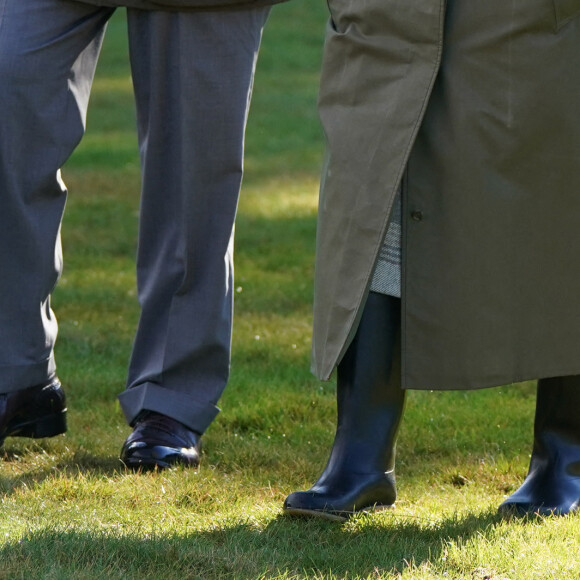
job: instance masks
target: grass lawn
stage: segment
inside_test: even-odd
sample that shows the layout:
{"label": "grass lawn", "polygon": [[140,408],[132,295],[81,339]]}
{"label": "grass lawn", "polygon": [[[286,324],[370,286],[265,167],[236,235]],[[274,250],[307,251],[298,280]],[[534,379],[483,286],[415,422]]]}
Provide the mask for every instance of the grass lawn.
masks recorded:
{"label": "grass lawn", "polygon": [[345,524],[284,518],[280,508],[287,493],[311,485],[323,468],[333,436],[335,418],[334,383],[320,383],[309,374],[312,279],[318,176],[324,146],[315,108],[321,47],[326,15],[325,2],[295,0],[274,10],[264,39],[247,139],[246,175],[236,234],[236,313],[231,382],[220,404],[223,411],[204,437],[205,451],[201,469],[144,474],[125,472],[117,457],[128,430],[115,397],[122,389],[137,315],[134,268],[138,204],[139,174],[123,12],[119,11],[111,23],[93,93],[86,138],[63,172],[71,192],[63,232],[66,268],[53,300],[61,324],[57,353],[59,372],[69,396],[69,434],[49,440],[8,439],[0,467],[0,579],[192,578],[269,578],[540,579],[579,579],[580,517],[505,521],[496,516],[496,507],[521,481],[528,465],[535,395],[533,383],[475,392],[411,392],[397,450],[399,498],[395,509],[379,514],[357,516]]}

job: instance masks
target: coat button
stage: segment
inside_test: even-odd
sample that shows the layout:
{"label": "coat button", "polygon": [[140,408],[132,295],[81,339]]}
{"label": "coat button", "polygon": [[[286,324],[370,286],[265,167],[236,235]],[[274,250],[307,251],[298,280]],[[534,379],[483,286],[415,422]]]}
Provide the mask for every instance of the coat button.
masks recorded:
{"label": "coat button", "polygon": [[418,211],[416,210],[411,212],[411,216],[412,220],[417,221],[417,222],[422,221],[423,217],[423,215],[421,211]]}

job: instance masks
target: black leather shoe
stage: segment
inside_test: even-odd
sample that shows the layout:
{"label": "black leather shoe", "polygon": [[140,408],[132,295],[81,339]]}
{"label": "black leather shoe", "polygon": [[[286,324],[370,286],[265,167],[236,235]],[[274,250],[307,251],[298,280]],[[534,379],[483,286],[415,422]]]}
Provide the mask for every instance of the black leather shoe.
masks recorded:
{"label": "black leather shoe", "polygon": [[123,445],[120,456],[121,461],[128,467],[132,469],[161,469],[180,464],[196,468],[200,464],[201,444],[201,435],[191,430],[181,423],[169,417],[153,412],[146,412],[137,421],[132,432]]}
{"label": "black leather shoe", "polygon": [[55,436],[66,432],[66,398],[59,380],[55,377],[48,383],[9,393],[0,394],[0,445],[2,445],[6,437],[21,437],[42,438]]}

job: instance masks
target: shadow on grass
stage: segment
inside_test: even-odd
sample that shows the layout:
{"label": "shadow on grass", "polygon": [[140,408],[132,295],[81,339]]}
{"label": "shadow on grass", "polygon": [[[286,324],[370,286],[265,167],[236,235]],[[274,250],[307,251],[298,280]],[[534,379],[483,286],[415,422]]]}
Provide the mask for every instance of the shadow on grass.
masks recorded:
{"label": "shadow on grass", "polygon": [[12,475],[0,474],[0,495],[9,496],[21,488],[34,486],[56,476],[62,477],[75,476],[87,476],[96,475],[104,477],[110,477],[126,473],[126,469],[117,456],[98,456],[82,451],[77,451],[69,457],[63,458],[54,463],[41,460],[43,448],[39,445],[33,447],[29,445],[26,449],[15,447],[8,447],[3,450],[0,456],[0,462],[18,464],[21,458],[29,455],[29,450],[38,453],[40,458],[36,465],[27,461],[25,465],[26,471]]}
{"label": "shadow on grass", "polygon": [[264,529],[248,523],[219,526],[212,530],[177,533],[161,529],[151,532],[125,532],[121,529],[104,532],[69,530],[48,530],[29,533],[18,542],[5,545],[0,551],[0,558],[7,573],[29,567],[42,576],[61,577],[111,577],[216,578],[253,579],[257,578],[350,577],[397,577],[405,568],[425,566],[436,569],[444,563],[445,551],[450,542],[463,543],[473,536],[493,536],[495,527],[503,520],[492,511],[465,517],[453,517],[436,522],[404,520],[397,516],[361,516],[344,525],[315,520],[304,520],[282,517],[274,518]]}

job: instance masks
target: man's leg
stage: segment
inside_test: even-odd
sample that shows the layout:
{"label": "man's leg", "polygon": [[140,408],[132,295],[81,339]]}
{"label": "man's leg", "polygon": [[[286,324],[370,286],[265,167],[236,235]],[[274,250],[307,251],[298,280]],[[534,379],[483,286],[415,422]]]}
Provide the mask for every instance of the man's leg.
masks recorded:
{"label": "man's leg", "polygon": [[64,396],[56,378],[53,348],[57,332],[57,323],[50,306],[50,296],[61,272],[60,224],[67,192],[58,171],[78,143],[83,133],[88,97],[105,25],[113,11],[60,0],[0,0],[0,273],[0,442],[9,435],[42,437],[56,434],[64,430]]}
{"label": "man's leg", "polygon": [[[242,174],[244,134],[258,49],[268,8],[230,12],[176,13],[129,11],[130,42],[139,124],[139,135],[143,169],[143,184],[138,261],[139,297],[142,309],[131,362],[127,389],[119,398],[128,422],[133,425],[144,417],[144,410],[163,415],[162,423],[151,429],[139,425],[124,447],[121,456],[128,464],[161,466],[175,462],[197,464],[198,457],[186,457],[175,449],[198,447],[199,438],[220,410],[215,406],[229,378],[233,273],[233,229]],[[171,439],[176,428],[196,435],[185,442]],[[155,433],[166,432],[161,441]]]}

